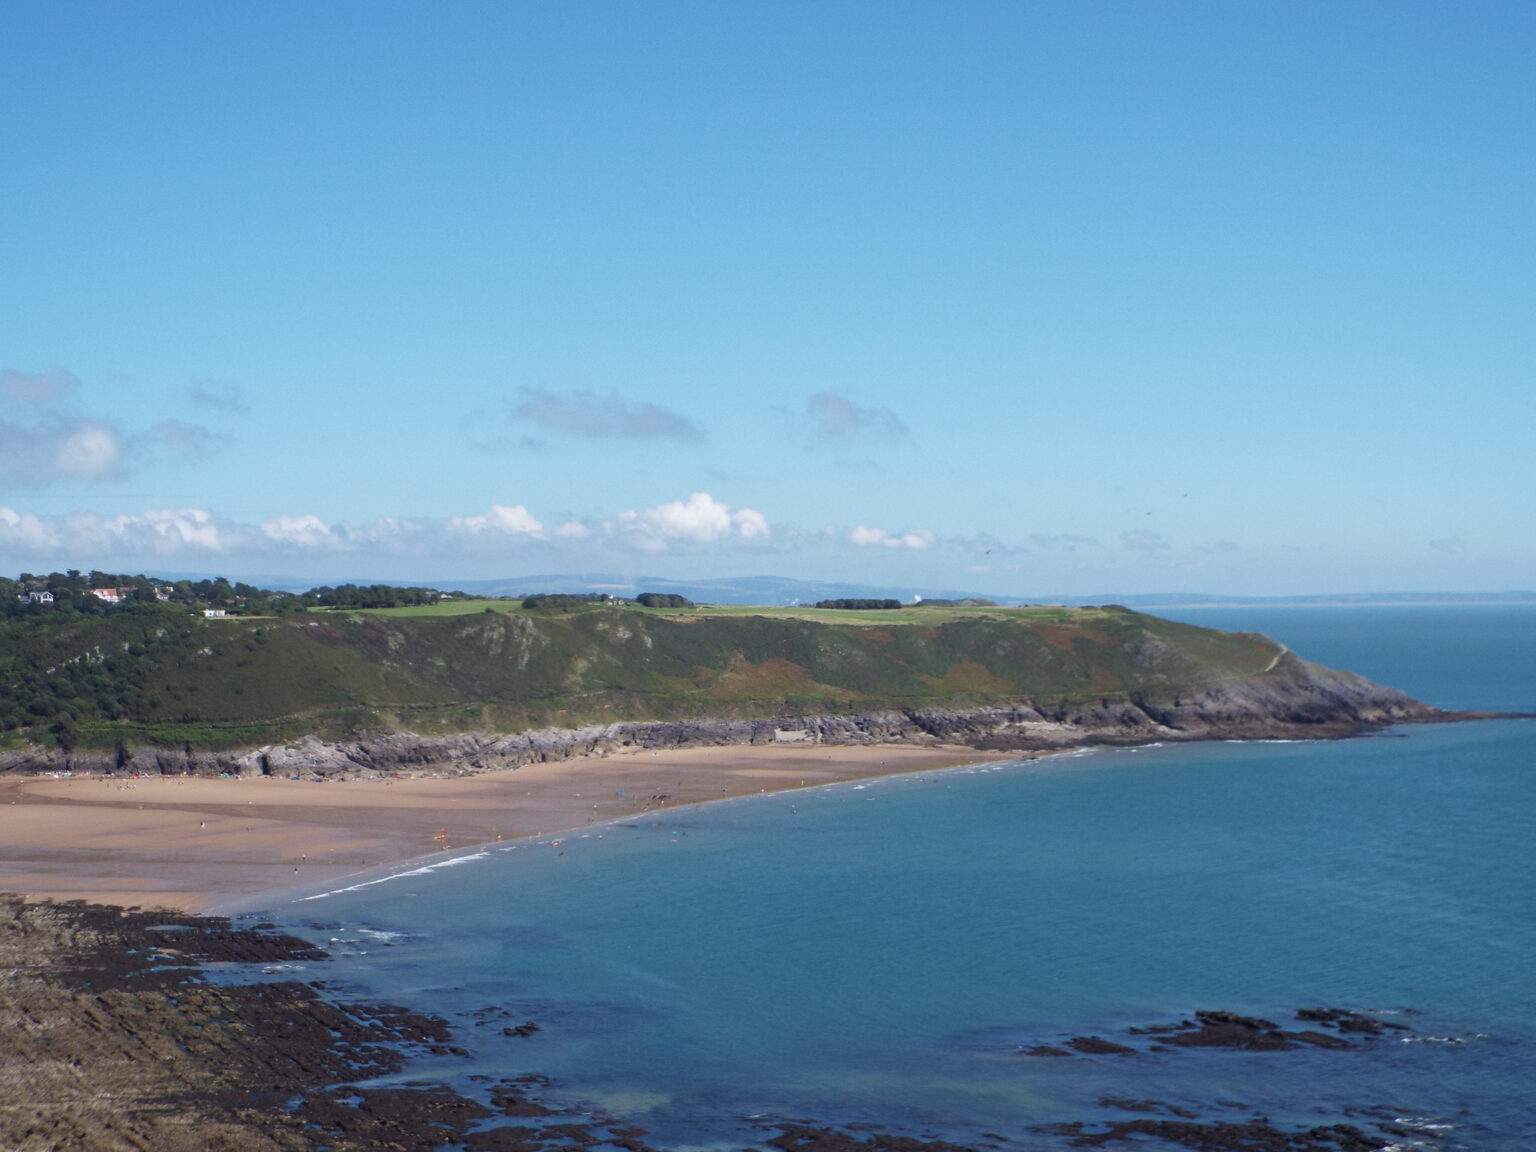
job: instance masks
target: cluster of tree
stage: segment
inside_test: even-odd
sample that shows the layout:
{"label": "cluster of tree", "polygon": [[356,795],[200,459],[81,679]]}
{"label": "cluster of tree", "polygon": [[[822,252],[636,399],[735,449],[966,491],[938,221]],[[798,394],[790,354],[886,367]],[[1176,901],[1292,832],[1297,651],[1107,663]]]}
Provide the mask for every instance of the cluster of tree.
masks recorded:
{"label": "cluster of tree", "polygon": [[250,615],[274,615],[303,611],[306,606],[302,598],[289,593],[264,589],[238,581],[232,583],[223,577],[195,581],[181,580],[161,587],[169,594],[169,601],[195,609],[209,607],[222,608],[227,611]]}
{"label": "cluster of tree", "polygon": [[398,587],[380,584],[365,586],[346,584],[336,587],[324,586],[311,589],[301,597],[307,603],[328,607],[364,609],[427,605],[437,603],[445,595],[436,589],[420,587]]}
{"label": "cluster of tree", "polygon": [[819,601],[813,606],[820,609],[844,609],[861,610],[884,609],[898,609],[904,606],[900,600],[889,598],[878,599],[872,598],[840,598]]}
{"label": "cluster of tree", "polygon": [[[142,721],[163,712],[164,701],[157,697],[152,669],[158,662],[184,660],[205,640],[183,610],[162,605],[141,605],[142,621],[127,612],[118,619],[125,627],[96,633],[98,638],[113,637],[110,642],[93,644],[62,660],[52,653],[48,631],[36,621],[12,619],[0,623],[0,675],[7,687],[0,699],[0,730],[28,729],[48,732],[66,751],[74,747],[79,721]],[[54,621],[67,630],[70,616],[57,616]]]}
{"label": "cluster of tree", "polygon": [[635,599],[640,606],[648,608],[690,608],[694,606],[694,602],[687,598],[678,594],[642,592]]}
{"label": "cluster of tree", "polygon": [[525,596],[522,601],[522,608],[529,609],[558,610],[564,612],[594,604],[611,602],[613,598],[609,593],[584,593],[580,594],[558,593],[540,593]]}

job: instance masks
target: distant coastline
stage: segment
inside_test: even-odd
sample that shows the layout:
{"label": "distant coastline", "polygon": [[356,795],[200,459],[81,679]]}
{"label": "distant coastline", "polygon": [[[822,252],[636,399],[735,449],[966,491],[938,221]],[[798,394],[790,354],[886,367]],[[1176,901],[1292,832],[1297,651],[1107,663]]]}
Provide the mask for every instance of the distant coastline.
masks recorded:
{"label": "distant coastline", "polygon": [[[1291,596],[1253,597],[1194,594],[1144,594],[1121,597],[1114,602],[1141,609],[1255,608],[1388,607],[1457,607],[1536,606],[1536,592],[1512,591],[1500,593],[1347,593]],[[1061,603],[1069,604],[1106,602],[1103,597],[1086,599],[1066,598]]]}
{"label": "distant coastline", "polygon": [[[466,580],[451,575],[440,579],[386,579],[359,573],[334,580],[361,585],[426,586],[458,589],[472,596],[519,597],[530,592],[595,593],[629,596],[645,590],[683,595],[698,602],[725,605],[803,605],[830,598],[894,598],[955,599],[984,598],[1006,606],[1052,605],[1081,606],[1116,604],[1137,608],[1326,606],[1330,605],[1373,606],[1536,605],[1536,590],[1469,591],[1465,592],[1407,591],[1330,592],[1260,595],[1196,592],[1146,592],[1044,593],[1031,595],[945,586],[863,584],[834,580],[798,579],[766,575],[688,579],[656,575],[591,572],[587,573],[546,573]],[[245,577],[265,588],[301,593],[315,581],[282,574],[256,574]],[[201,578],[202,573],[170,573],[173,578]]]}

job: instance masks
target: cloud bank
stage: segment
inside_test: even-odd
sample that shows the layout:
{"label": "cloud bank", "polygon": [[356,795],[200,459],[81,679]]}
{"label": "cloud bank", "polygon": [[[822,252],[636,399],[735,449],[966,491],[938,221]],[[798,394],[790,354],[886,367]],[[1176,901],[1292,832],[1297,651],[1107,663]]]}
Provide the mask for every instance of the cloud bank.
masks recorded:
{"label": "cloud bank", "polygon": [[49,515],[10,503],[0,505],[0,572],[78,568],[241,575],[257,573],[292,580],[464,578],[541,571],[639,570],[639,564],[664,555],[694,571],[807,573],[815,569],[843,578],[916,579],[931,583],[979,576],[1060,590],[1063,574],[1120,572],[1132,563],[1146,572],[1175,572],[1192,560],[1234,553],[1227,542],[1180,551],[1152,532],[1124,532],[1118,557],[1084,536],[1041,534],[1014,544],[988,534],[941,534],[925,526],[892,530],[869,522],[809,528],[772,520],[758,508],[730,504],[703,490],[680,498],[577,518],[543,515],[513,499],[497,500],[480,510],[433,517],[383,516],[367,522],[345,523],[301,507],[250,522],[222,516],[205,507],[172,506],[119,514],[79,509]]}
{"label": "cloud bank", "polygon": [[70,561],[66,567],[99,566],[98,562],[181,556],[190,564],[216,563],[218,557],[276,563],[308,557],[354,556],[361,565],[396,556],[431,560],[510,555],[529,550],[554,552],[598,546],[610,551],[649,554],[706,548],[761,546],[776,534],[764,513],[749,507],[736,508],[701,491],[682,499],[619,512],[612,516],[568,521],[551,530],[521,503],[494,503],[484,512],[435,518],[383,517],[362,525],[333,522],[311,512],[283,513],[252,524],[217,517],[205,508],[169,508],[119,516],[79,510],[50,516],[0,505],[0,562]]}
{"label": "cloud bank", "polygon": [[142,513],[111,516],[78,510],[55,516],[44,517],[0,506],[0,548],[20,556],[92,555],[177,556],[214,553],[224,550],[229,542],[208,511],[192,508],[155,510]]}

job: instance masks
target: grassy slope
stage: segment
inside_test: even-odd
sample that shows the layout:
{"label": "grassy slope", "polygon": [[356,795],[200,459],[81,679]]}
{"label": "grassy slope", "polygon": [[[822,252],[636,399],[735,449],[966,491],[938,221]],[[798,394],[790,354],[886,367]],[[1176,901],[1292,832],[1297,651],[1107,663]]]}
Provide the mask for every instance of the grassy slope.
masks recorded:
{"label": "grassy slope", "polygon": [[313,731],[331,735],[388,724],[425,732],[573,725],[592,721],[864,711],[889,707],[972,706],[1023,700],[1049,704],[1136,695],[1173,696],[1218,679],[1261,673],[1279,649],[1267,638],[1195,628],[1119,609],[911,609],[863,612],[804,609],[707,609],[678,611],[599,606],[567,613],[525,612],[509,601],[365,612],[330,612],[285,619],[180,619],[169,629],[120,616],[86,621],[49,635],[34,652],[1,654],[42,667],[83,656],[70,673],[78,679],[92,652],[123,652],[110,666],[114,676],[129,668],[141,683],[132,721],[79,718],[81,743],[102,746],[119,740],[222,746],[267,742]]}

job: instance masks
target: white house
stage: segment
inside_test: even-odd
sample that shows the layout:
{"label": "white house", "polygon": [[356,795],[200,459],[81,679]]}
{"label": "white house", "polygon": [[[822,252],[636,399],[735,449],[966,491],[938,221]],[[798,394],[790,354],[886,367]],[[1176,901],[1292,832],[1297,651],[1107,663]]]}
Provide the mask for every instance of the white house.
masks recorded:
{"label": "white house", "polygon": [[41,603],[53,603],[55,598],[51,592],[46,591],[40,592],[30,592],[27,598],[30,602]]}
{"label": "white house", "polygon": [[207,608],[203,610],[204,617],[209,618],[222,617],[226,617],[226,610],[221,608]]}

